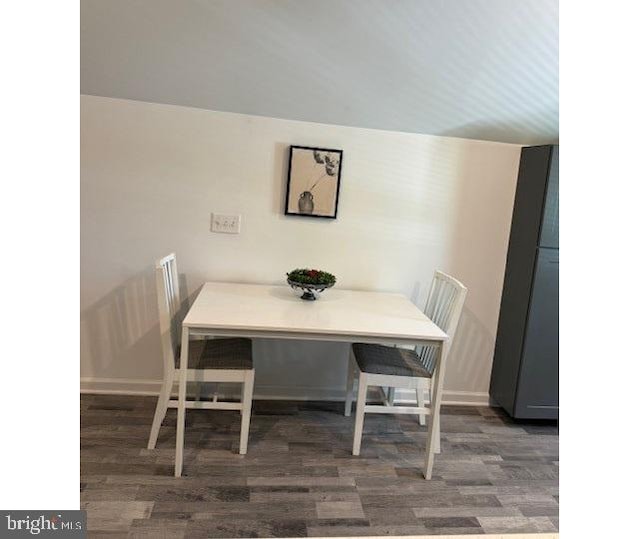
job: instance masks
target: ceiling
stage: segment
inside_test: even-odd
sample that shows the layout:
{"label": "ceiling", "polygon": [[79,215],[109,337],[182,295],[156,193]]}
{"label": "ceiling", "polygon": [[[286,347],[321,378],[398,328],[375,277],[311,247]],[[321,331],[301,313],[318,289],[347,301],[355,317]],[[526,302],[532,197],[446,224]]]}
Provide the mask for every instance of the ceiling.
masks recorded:
{"label": "ceiling", "polygon": [[81,93],[315,122],[527,144],[553,143],[558,141],[558,0],[85,0],[81,1]]}

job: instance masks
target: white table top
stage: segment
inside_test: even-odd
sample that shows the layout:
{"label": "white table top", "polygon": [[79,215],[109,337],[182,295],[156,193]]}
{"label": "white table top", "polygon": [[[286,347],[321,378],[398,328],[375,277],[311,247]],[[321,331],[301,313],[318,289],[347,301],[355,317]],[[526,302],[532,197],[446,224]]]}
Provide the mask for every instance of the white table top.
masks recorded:
{"label": "white table top", "polygon": [[317,301],[305,301],[300,299],[301,292],[292,290],[289,286],[208,282],[204,285],[184,320],[183,324],[191,329],[211,329],[220,334],[293,338],[301,338],[347,341],[354,337],[365,342],[411,342],[416,344],[427,341],[445,341],[448,337],[402,294],[345,290],[332,288],[322,293]]}

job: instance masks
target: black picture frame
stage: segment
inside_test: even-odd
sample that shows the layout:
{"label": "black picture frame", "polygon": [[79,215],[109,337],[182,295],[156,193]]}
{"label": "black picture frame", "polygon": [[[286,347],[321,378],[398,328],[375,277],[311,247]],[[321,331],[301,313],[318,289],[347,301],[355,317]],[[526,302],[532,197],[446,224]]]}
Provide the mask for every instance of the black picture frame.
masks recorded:
{"label": "black picture frame", "polygon": [[[337,149],[290,145],[289,152],[287,182],[285,205],[285,215],[289,216],[308,217],[326,219],[336,219],[337,215],[343,159],[343,150]],[[333,197],[333,207],[331,211],[316,209],[312,190],[326,178],[330,179],[335,177],[335,188],[326,182],[322,185],[323,189],[323,203],[330,202]],[[313,165],[318,169],[320,176],[316,179],[308,174],[310,157],[313,161]],[[294,170],[294,152],[306,152],[301,158],[296,160],[298,169]],[[322,156],[324,164],[317,160]],[[290,196],[296,199],[290,201]],[[330,196],[335,191],[334,197]],[[302,158],[302,164],[298,163]],[[325,170],[324,175],[321,169]]]}

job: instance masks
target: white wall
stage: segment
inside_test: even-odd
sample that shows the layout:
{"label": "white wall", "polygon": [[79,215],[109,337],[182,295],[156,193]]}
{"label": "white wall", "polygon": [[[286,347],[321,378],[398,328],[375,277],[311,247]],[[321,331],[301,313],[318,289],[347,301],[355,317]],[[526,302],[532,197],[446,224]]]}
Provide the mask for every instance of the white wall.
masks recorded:
{"label": "white wall", "polygon": [[[460,278],[469,288],[468,300],[451,354],[445,382],[445,400],[486,402],[520,148],[514,145],[308,123],[82,95],[81,102],[81,367],[83,389],[155,391],[162,374],[153,272],[153,260],[173,250],[177,253],[179,271],[190,297],[207,280],[282,283],[287,270],[299,266],[321,267],[337,275],[339,287],[400,291],[422,306],[434,269],[439,268]],[[343,388],[347,347],[336,343],[256,342],[256,395],[303,397],[338,397]],[[283,216],[287,148],[290,144],[342,148],[344,152],[338,220],[332,221]],[[212,234],[209,230],[211,212],[242,214],[241,235]]]}

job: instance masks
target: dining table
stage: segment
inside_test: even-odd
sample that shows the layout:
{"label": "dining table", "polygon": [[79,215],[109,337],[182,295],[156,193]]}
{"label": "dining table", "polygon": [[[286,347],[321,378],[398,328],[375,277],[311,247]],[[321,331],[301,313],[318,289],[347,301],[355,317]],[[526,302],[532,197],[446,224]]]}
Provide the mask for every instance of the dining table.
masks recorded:
{"label": "dining table", "polygon": [[449,337],[404,295],[400,293],[333,288],[326,291],[314,301],[305,301],[288,286],[263,284],[206,282],[201,288],[182,322],[175,463],[175,476],[182,476],[183,462],[187,369],[190,339],[206,337],[243,337],[248,338],[328,341],[350,343],[369,343],[391,345],[432,346],[437,348],[430,397],[430,424],[427,436],[425,460],[425,478],[431,479],[434,458],[440,435],[439,414],[441,404],[445,362],[449,341]]}

